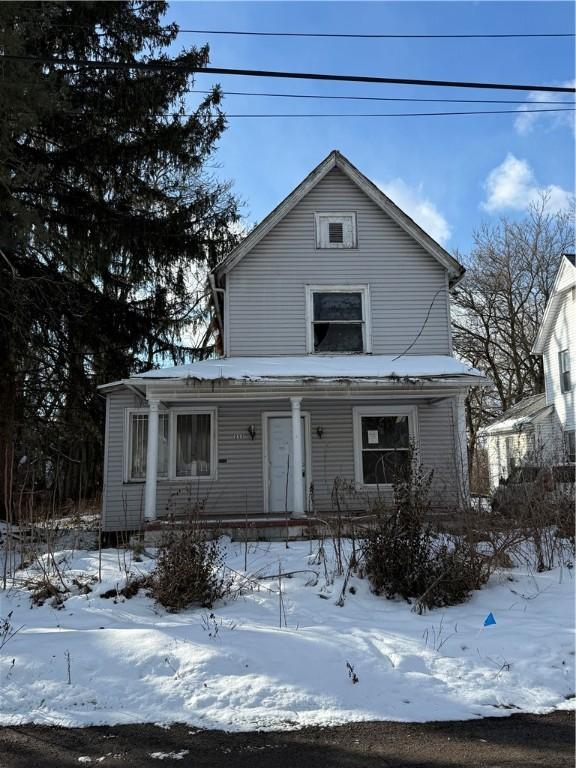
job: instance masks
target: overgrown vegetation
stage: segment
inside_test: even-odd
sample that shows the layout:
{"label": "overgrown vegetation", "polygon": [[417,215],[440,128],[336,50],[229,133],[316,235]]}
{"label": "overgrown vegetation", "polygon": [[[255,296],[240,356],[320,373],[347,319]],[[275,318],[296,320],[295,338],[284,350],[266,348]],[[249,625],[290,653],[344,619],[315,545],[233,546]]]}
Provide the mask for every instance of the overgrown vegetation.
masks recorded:
{"label": "overgrown vegetation", "polygon": [[224,564],[224,554],[219,539],[209,540],[203,530],[195,523],[191,523],[184,529],[171,531],[166,540],[160,547],[156,566],[148,582],[152,596],[168,610],[176,612],[193,605],[209,608],[218,600],[230,593],[232,579],[226,572]]}
{"label": "overgrown vegetation", "polygon": [[412,450],[410,460],[394,484],[394,503],[390,512],[381,506],[375,525],[365,531],[361,545],[362,553],[362,568],[376,594],[382,594],[388,598],[401,597],[408,600],[414,599],[416,608],[419,612],[435,607],[450,605],[465,601],[474,589],[479,589],[489,576],[489,567],[485,557],[464,537],[451,537],[437,534],[426,520],[430,510],[430,488],[432,481],[432,472],[426,472]]}

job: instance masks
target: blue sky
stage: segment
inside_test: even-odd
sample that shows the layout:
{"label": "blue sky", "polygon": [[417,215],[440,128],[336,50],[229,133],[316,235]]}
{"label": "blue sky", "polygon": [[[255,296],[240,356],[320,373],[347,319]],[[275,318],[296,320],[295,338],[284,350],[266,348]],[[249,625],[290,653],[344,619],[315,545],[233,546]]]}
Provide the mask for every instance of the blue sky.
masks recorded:
{"label": "blue sky", "polygon": [[[338,148],[449,250],[469,251],[473,231],[483,220],[494,221],[501,215],[518,217],[543,188],[549,192],[552,207],[564,207],[574,189],[574,113],[552,113],[535,116],[499,115],[399,118],[231,119],[215,156],[217,176],[233,181],[236,194],[246,202],[244,212],[249,222],[259,222],[331,149]],[[177,47],[209,42],[212,66],[223,67],[533,84],[561,84],[574,80],[574,39],[426,40],[367,40],[234,37],[180,34]],[[484,2],[177,2],[171,4],[166,18],[185,28],[223,30],[385,33],[495,33],[574,32],[575,17],[573,2]],[[236,91],[439,98],[522,98],[523,93],[303,81],[199,75],[194,86],[202,90],[219,81],[224,91]],[[226,113],[267,112],[389,112],[476,109],[516,109],[516,105],[464,105],[326,101],[228,96],[223,103]],[[552,93],[541,98],[563,98]]]}

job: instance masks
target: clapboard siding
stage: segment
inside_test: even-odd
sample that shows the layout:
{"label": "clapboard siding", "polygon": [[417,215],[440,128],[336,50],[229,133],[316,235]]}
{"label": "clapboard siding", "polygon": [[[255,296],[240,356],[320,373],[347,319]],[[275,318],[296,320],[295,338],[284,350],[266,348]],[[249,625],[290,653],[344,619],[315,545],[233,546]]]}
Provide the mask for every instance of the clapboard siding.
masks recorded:
{"label": "clapboard siding", "polygon": [[[424,324],[424,331],[410,350],[410,354],[450,354],[449,296],[445,269],[374,203],[340,169],[332,169],[301,202],[227,274],[228,312],[228,356],[306,355],[306,326],[305,285],[310,284],[369,284],[372,334],[372,351],[376,354],[395,354],[403,351],[411,344]],[[314,212],[354,210],[357,214],[358,247],[354,249],[316,249]],[[433,301],[427,322],[426,316]]]}
{"label": "clapboard siding", "polygon": [[[224,402],[217,404],[217,458],[227,462],[218,464],[217,479],[212,481],[172,482],[159,479],[157,486],[157,515],[161,517],[171,514],[180,515],[193,509],[198,501],[206,502],[202,514],[211,517],[254,515],[264,513],[264,493],[262,430],[262,414],[266,411],[284,411],[289,415],[289,403],[276,400],[257,402]],[[310,414],[311,428],[311,455],[314,510],[320,513],[333,510],[332,492],[335,478],[354,481],[353,410],[355,406],[398,404],[401,400],[303,399],[302,410]],[[144,506],[144,483],[124,483],[125,409],[142,406],[142,402],[130,393],[120,391],[109,394],[109,420],[106,473],[103,500],[103,529],[107,531],[138,528],[141,524]],[[432,404],[418,405],[421,458],[423,464],[434,471],[433,498],[438,508],[448,508],[456,504],[458,490],[454,446],[454,428],[451,398]],[[366,503],[366,493],[346,499],[346,507],[359,509]],[[256,439],[235,439],[234,434],[245,434],[249,423],[256,427]],[[322,439],[315,432],[320,425],[323,430]],[[205,405],[199,400],[193,406]]]}
{"label": "clapboard siding", "polygon": [[[562,298],[553,329],[547,339],[543,353],[545,377],[546,403],[553,405],[559,420],[564,430],[574,430],[576,426],[576,400],[575,396],[576,386],[576,288],[566,290]],[[570,360],[571,388],[569,392],[562,393],[560,383],[559,352],[568,349]]]}

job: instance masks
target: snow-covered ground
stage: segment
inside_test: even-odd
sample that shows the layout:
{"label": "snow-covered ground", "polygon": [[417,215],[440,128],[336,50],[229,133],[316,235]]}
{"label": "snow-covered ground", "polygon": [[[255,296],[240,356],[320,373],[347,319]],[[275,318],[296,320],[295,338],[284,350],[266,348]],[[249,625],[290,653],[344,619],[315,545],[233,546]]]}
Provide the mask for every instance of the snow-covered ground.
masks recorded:
{"label": "snow-covered ground", "polygon": [[[144,554],[142,562],[126,562],[117,550],[102,552],[102,583],[92,583],[92,593],[71,595],[59,611],[48,604],[31,609],[29,592],[20,585],[0,594],[0,619],[12,611],[12,627],[23,627],[0,651],[0,724],[39,723],[71,726],[144,722],[185,722],[195,726],[233,730],[280,729],[375,719],[414,721],[475,718],[572,707],[574,689],[574,571],[566,567],[537,575],[521,569],[500,572],[466,604],[416,615],[407,603],[373,596],[366,582],[354,576],[349,582],[344,607],[336,605],[343,581],[325,582],[332,569],[330,546],[326,547],[329,562],[317,564],[318,542],[249,544],[248,573],[265,575],[290,571],[307,571],[282,580],[282,604],[276,578],[260,580],[256,586],[212,609],[191,609],[179,614],[168,614],[142,592],[132,599],[102,599],[100,593],[125,583],[125,566],[135,573],[147,573],[155,562]],[[98,573],[98,552],[59,553],[66,579]],[[226,543],[228,565],[244,574],[244,545]],[[484,627],[484,620],[491,611],[497,624]]]}

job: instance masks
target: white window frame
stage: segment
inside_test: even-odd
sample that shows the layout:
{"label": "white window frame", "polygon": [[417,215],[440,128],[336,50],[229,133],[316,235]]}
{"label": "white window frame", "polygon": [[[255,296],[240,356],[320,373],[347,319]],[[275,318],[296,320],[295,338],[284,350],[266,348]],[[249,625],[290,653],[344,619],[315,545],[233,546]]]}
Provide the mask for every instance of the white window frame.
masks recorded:
{"label": "white window frame", "polygon": [[[368,354],[372,353],[371,322],[370,293],[368,284],[356,285],[306,285],[306,348],[308,354],[332,356],[337,355],[347,355]],[[314,347],[314,331],[313,327],[314,317],[313,297],[314,293],[360,293],[362,297],[362,318],[363,348],[362,352],[315,352]],[[351,323],[355,321],[342,321]]]}
{"label": "white window frame", "polygon": [[[157,483],[174,482],[197,482],[214,481],[217,477],[217,464],[218,460],[217,441],[218,430],[217,425],[218,407],[183,407],[160,410],[160,414],[168,414],[168,476],[157,476]],[[210,447],[210,454],[211,470],[210,475],[196,476],[184,475],[186,476],[176,476],[176,418],[177,414],[207,414],[211,416]],[[124,443],[124,483],[137,484],[144,484],[147,478],[131,478],[131,465],[132,431],[131,426],[133,414],[141,414],[149,416],[149,408],[135,408],[125,408]]]}
{"label": "white window frame", "polygon": [[[560,386],[561,393],[565,394],[571,391],[572,387],[571,367],[570,352],[568,348],[567,349],[559,350],[558,355]],[[564,375],[568,373],[568,382],[569,386],[565,388],[564,381]],[[563,369],[563,361],[566,361],[566,367]]]}
{"label": "white window frame", "polygon": [[[316,249],[344,249],[348,250],[357,248],[357,216],[355,211],[343,211],[325,212],[321,211],[315,213],[315,223]],[[328,230],[329,223],[340,223],[344,224],[345,220],[351,220],[351,244],[345,242],[339,243],[329,243]]]}
{"label": "white window frame", "polygon": [[355,480],[357,487],[369,489],[391,489],[393,485],[389,483],[373,484],[364,482],[363,475],[362,448],[362,417],[372,416],[392,416],[397,415],[408,416],[409,441],[417,450],[419,446],[418,407],[414,405],[400,405],[398,406],[359,406],[353,408],[353,433]]}

